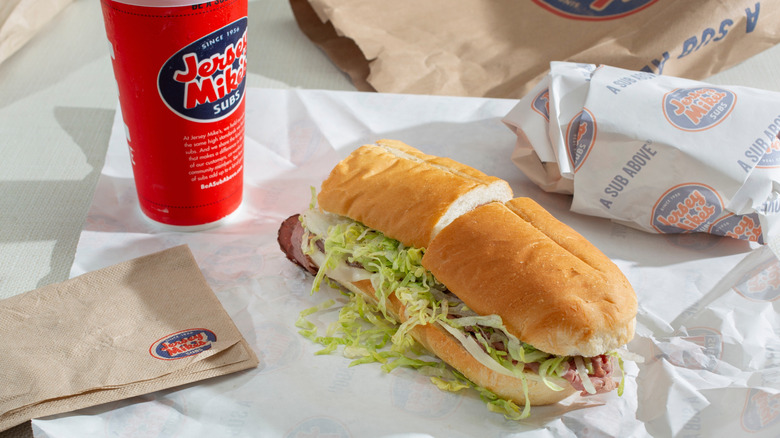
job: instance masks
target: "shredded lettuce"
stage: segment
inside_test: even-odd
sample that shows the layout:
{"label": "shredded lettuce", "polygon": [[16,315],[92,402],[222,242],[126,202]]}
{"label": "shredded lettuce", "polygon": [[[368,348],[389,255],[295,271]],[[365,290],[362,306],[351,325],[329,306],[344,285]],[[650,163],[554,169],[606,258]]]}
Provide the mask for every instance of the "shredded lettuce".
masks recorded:
{"label": "shredded lettuce", "polygon": [[619,396],[622,396],[624,389],[625,380],[624,359],[617,351],[613,351],[607,354],[611,355],[609,356],[615,357],[618,361],[619,368],[621,372],[621,377],[620,381],[618,385],[617,392]]}
{"label": "shredded lettuce", "polygon": [[[520,341],[508,331],[498,315],[481,316],[472,311],[421,265],[424,249],[403,246],[400,242],[362,224],[342,217],[318,211],[313,200],[312,208],[303,215],[304,226],[311,235],[303,237],[310,240],[306,252],[311,256],[316,256],[320,269],[313,282],[312,293],[340,266],[345,264],[366,270],[376,293],[376,303],[368,302],[361,294],[348,294],[350,300],[340,309],[338,319],[329,326],[324,336],[319,335],[315,324],[306,319],[311,315],[334,306],[332,300],[302,312],[297,324],[302,335],[326,347],[317,354],[328,354],[340,348],[343,355],[353,360],[350,365],[378,362],[387,373],[400,366],[415,368],[430,377],[432,383],[443,390],[458,391],[468,388],[476,389],[491,411],[501,412],[508,419],[523,419],[530,414],[527,379],[529,375],[523,372],[526,364],[538,363],[538,373],[542,381],[552,390],[562,390],[560,377],[568,371],[570,357],[548,354]],[[415,326],[437,323],[459,340],[464,347],[482,363],[495,371],[522,379],[526,402],[522,409],[516,403],[501,398],[492,392],[475,384],[437,358],[431,358],[409,333]],[[405,308],[404,322],[399,324],[388,310],[387,301],[393,293]],[[579,357],[578,370],[581,376],[585,366]],[[583,380],[587,388],[591,381],[586,375]],[[618,393],[622,393],[622,379]]]}

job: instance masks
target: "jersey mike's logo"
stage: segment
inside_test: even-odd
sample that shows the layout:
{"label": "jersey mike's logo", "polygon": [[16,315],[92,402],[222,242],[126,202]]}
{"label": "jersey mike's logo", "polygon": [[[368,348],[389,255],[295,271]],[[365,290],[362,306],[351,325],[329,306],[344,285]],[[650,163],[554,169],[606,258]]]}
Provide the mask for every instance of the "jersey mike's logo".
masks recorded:
{"label": "jersey mike's logo", "polygon": [[685,333],[678,333],[681,339],[687,342],[694,344],[696,348],[691,348],[683,350],[681,355],[668,356],[667,359],[674,364],[685,368],[714,371],[717,367],[722,356],[723,350],[723,339],[721,333],[712,328],[706,327],[690,327],[685,329]]}
{"label": "jersey mike's logo", "polygon": [[710,226],[723,213],[723,205],[720,196],[708,185],[691,183],[678,185],[664,193],[654,206],[652,212],[652,226],[657,232],[667,234],[693,232],[706,232]]}
{"label": "jersey mike's logo", "polygon": [[758,168],[775,168],[780,167],[780,137],[776,136],[768,147],[765,153],[761,158],[756,166]]}
{"label": "jersey mike's logo", "polygon": [[584,109],[580,113],[573,118],[568,125],[566,139],[570,160],[576,172],[582,165],[591,151],[596,138],[596,123],[591,111]]}
{"label": "jersey mike's logo", "polygon": [[780,395],[756,388],[751,388],[746,398],[741,417],[741,424],[744,430],[752,433],[766,431],[777,430],[777,425],[780,424]]}
{"label": "jersey mike's logo", "polygon": [[685,131],[699,131],[711,128],[724,120],[732,111],[736,102],[736,95],[730,91],[721,88],[711,87],[698,87],[694,88],[677,89],[668,93],[664,96],[663,109],[665,117],[673,126]]}
{"label": "jersey mike's logo", "polygon": [[156,341],[149,349],[151,355],[157,359],[168,360],[180,359],[198,354],[211,348],[212,343],[216,341],[216,335],[211,331],[207,329],[189,329],[167,335]]}
{"label": "jersey mike's logo", "polygon": [[609,20],[616,19],[633,14],[655,3],[658,0],[532,0],[538,5],[554,14],[568,18],[580,20]]}
{"label": "jersey mike's logo", "polygon": [[763,244],[764,242],[761,225],[757,213],[750,213],[752,214],[742,215],[729,214],[722,218],[717,220],[712,226],[709,232],[712,234],[730,237],[732,238],[751,241]]}
{"label": "jersey mike's logo", "polygon": [[749,300],[756,301],[769,302],[774,301],[780,298],[780,261],[773,256],[772,257],[741,277],[737,284],[732,287],[738,294]]}
{"label": "jersey mike's logo", "polygon": [[246,81],[247,18],[242,18],[203,37],[183,48],[166,61],[158,75],[158,90],[162,99],[171,110],[188,120],[199,122],[209,122],[222,119],[230,115],[239,105],[243,98]]}
{"label": "jersey mike's logo", "polygon": [[549,121],[549,88],[546,88],[538,94],[533,100],[531,104],[533,110],[542,116],[546,120],[544,121]]}

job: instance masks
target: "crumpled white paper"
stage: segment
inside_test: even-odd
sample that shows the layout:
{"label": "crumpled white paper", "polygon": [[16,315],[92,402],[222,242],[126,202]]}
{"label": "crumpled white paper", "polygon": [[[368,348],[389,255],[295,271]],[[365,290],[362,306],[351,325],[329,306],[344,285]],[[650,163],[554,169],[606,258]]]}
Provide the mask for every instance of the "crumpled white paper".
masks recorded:
{"label": "crumpled white paper", "polygon": [[52,18],[74,0],[3,0],[0,4],[0,64],[17,51],[48,23]]}
{"label": "crumpled white paper", "polygon": [[780,93],[745,87],[711,85],[703,82],[597,65],[553,62],[547,77],[503,119],[519,135],[513,158],[520,169],[546,191],[573,194],[572,211],[605,218],[654,233],[704,232],[770,244],[775,250],[780,251],[778,216],[780,173]]}
{"label": "crumpled white paper", "polygon": [[[137,206],[121,122],[117,115],[105,164],[76,254],[73,275],[183,243],[189,245],[212,288],[262,362],[256,370],[32,422],[37,437],[261,437],[382,437],[735,436],[775,437],[780,427],[780,308],[780,262],[763,246],[705,234],[667,235],[649,234],[601,219],[569,212],[570,196],[546,193],[519,172],[510,159],[516,138],[500,121],[518,101],[508,100],[317,91],[248,89],[247,97],[246,185],[244,206],[221,227],[195,233],[163,232],[143,218]],[[310,295],[311,278],[287,260],[277,248],[276,233],[281,220],[309,206],[311,186],[318,187],[333,165],[354,148],[380,138],[400,139],[429,153],[447,156],[508,180],[518,196],[529,196],[588,238],[616,262],[635,287],[639,300],[637,335],[627,350],[643,357],[645,363],[628,362],[625,393],[568,399],[559,405],[533,408],[530,419],[516,423],[488,411],[474,393],[444,393],[414,371],[400,368],[386,375],[376,363],[349,367],[350,360],[337,355],[314,355],[320,348],[298,334],[294,325],[300,311],[340,294],[325,289]]]}

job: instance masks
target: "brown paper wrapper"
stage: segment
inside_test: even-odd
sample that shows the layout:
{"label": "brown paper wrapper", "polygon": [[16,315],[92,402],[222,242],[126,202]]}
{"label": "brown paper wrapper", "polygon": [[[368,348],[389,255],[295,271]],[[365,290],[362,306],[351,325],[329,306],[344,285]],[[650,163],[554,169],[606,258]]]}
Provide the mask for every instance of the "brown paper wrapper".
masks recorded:
{"label": "brown paper wrapper", "polygon": [[0,359],[3,383],[0,387],[0,431],[31,419],[101,404],[255,367],[259,361],[206,282],[188,248],[181,246],[129,261],[0,301],[0,338],[5,343]]}
{"label": "brown paper wrapper", "polygon": [[599,0],[540,0],[528,1],[506,0],[456,0],[398,1],[364,0],[360,2],[345,2],[341,0],[289,0],[301,30],[350,76],[358,90],[401,93],[512,98],[521,98],[547,73],[550,60],[600,64],[694,79],[702,79],[734,65],[780,42],[780,1],[737,0],[726,2],[715,0],[689,2],[666,0],[603,1]]}

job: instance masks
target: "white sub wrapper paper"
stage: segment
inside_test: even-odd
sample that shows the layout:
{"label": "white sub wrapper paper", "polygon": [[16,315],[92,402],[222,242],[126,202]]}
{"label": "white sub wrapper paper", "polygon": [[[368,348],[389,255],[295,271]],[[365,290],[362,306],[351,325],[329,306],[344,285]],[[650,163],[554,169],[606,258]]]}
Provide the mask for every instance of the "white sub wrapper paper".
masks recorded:
{"label": "white sub wrapper paper", "polygon": [[[570,196],[546,193],[522,174],[509,158],[517,138],[500,121],[518,102],[512,100],[249,88],[247,92],[247,133],[245,155],[245,203],[222,226],[192,234],[163,230],[147,221],[139,211],[121,116],[116,115],[106,159],[78,246],[72,272],[73,276],[137,256],[186,243],[217,297],[260,360],[256,369],[178,388],[33,421],[37,438],[172,437],[340,437],[446,438],[593,437],[777,437],[780,426],[780,263],[768,248],[750,242],[700,233],[667,235],[650,234],[602,219],[569,212]],[[385,374],[378,363],[349,367],[351,360],[338,354],[316,355],[323,348],[300,335],[295,324],[300,312],[331,299],[344,303],[341,293],[325,287],[311,295],[312,278],[284,257],[275,239],[283,219],[308,207],[312,186],[317,187],[336,163],[360,145],[382,138],[400,139],[428,153],[450,157],[508,181],[517,196],[529,196],[596,245],[620,267],[636,290],[638,298],[637,332],[627,351],[643,358],[643,362],[626,361],[625,394],[608,393],[590,397],[571,397],[556,405],[534,407],[528,420],[516,423],[489,411],[474,392],[445,393],[416,371],[400,368]],[[321,331],[337,318],[337,307],[317,317]]]}
{"label": "white sub wrapper paper", "polygon": [[[547,151],[551,145],[557,151],[555,163],[544,162],[550,156],[536,152],[542,165],[513,157],[515,164],[545,191],[573,194],[571,211],[604,218],[649,232],[666,234],[702,232],[769,244],[777,250],[779,195],[777,187],[780,180],[780,94],[746,87],[713,85],[703,82],[611,67],[552,62],[548,82],[549,117],[524,117],[520,108],[539,107],[544,85],[539,85],[540,90],[523,98],[503,121],[525,140],[524,150]],[[547,139],[538,134],[545,124],[549,134]],[[588,70],[593,71],[589,79],[581,76]]]}

